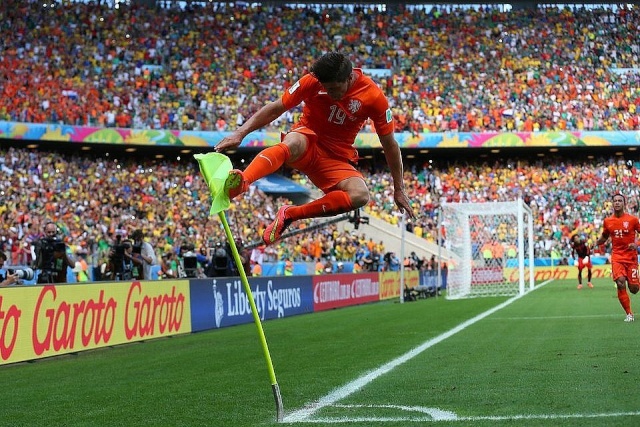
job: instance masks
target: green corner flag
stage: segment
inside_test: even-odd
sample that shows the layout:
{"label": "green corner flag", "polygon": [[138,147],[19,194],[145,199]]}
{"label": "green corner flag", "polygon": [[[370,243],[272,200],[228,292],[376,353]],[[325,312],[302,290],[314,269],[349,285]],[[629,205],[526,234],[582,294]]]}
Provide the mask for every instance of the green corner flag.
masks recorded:
{"label": "green corner flag", "polygon": [[210,211],[210,216],[219,213],[229,208],[230,204],[230,200],[224,190],[225,182],[232,168],[231,160],[224,154],[213,152],[203,154],[195,154],[194,156],[199,164],[200,170],[208,186],[212,199],[212,203]]}
{"label": "green corner flag", "polygon": [[269,376],[276,405],[276,418],[278,422],[283,422],[284,412],[282,399],[265,336],[252,292],[234,239],[224,212],[230,207],[230,200],[225,191],[225,182],[232,168],[231,160],[223,154],[214,152],[205,154],[195,154],[194,158],[198,161],[201,172],[209,189],[212,200],[210,215],[217,214],[221,221],[236,265],[244,288],[249,300],[251,309],[267,365]]}

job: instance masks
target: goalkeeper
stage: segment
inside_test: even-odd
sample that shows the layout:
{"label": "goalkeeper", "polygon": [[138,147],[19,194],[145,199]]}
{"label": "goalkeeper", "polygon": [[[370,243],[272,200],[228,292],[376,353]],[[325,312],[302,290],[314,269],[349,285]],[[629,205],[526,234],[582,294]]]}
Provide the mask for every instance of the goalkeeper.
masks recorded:
{"label": "goalkeeper", "polygon": [[578,284],[577,289],[583,289],[582,276],[583,269],[587,268],[587,285],[589,288],[593,288],[592,279],[592,271],[591,250],[582,237],[576,234],[573,237],[571,242],[572,256],[576,260],[578,269]]}

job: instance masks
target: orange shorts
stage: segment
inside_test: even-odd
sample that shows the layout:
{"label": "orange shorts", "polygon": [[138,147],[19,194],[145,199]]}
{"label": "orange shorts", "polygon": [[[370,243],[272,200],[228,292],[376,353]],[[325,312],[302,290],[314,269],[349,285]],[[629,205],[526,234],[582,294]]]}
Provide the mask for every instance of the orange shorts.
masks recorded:
{"label": "orange shorts", "polygon": [[301,171],[320,189],[325,193],[333,190],[339,183],[348,178],[353,177],[358,177],[364,180],[363,175],[355,167],[351,162],[341,159],[332,158],[331,155],[323,150],[318,143],[318,136],[311,130],[307,128],[301,128],[290,131],[305,135],[307,138],[307,149],[303,155],[295,162],[288,164],[292,167]]}
{"label": "orange shorts", "polygon": [[614,281],[621,277],[626,277],[628,285],[632,285],[639,286],[640,282],[638,275],[638,263],[627,263],[613,262],[612,265],[612,277]]}

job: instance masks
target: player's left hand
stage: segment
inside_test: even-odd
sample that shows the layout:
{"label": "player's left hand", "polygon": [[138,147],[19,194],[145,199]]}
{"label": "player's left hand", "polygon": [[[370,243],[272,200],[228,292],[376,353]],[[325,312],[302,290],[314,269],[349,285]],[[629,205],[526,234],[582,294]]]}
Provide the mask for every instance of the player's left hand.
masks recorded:
{"label": "player's left hand", "polygon": [[415,214],[411,206],[409,199],[404,190],[395,190],[394,195],[394,199],[396,204],[399,208],[401,212],[407,214],[411,219],[415,218]]}

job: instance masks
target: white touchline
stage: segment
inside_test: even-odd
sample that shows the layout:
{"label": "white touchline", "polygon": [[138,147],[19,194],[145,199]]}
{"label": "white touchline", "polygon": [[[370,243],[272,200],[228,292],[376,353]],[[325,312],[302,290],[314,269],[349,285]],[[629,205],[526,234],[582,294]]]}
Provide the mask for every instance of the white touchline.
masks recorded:
{"label": "white touchline", "polygon": [[[326,418],[318,417],[304,421],[305,423],[328,424],[374,423],[419,423],[422,425],[429,422],[434,423],[441,421],[471,422],[484,421],[503,421],[526,420],[554,420],[577,419],[613,418],[622,417],[635,417],[640,416],[640,411],[634,411],[632,412],[624,412],[585,414],[551,414],[531,415],[493,416],[454,416],[449,418],[423,417],[416,416],[404,417],[362,417],[340,418]],[[365,406],[373,408],[389,406],[382,405],[380,406]],[[427,409],[434,410],[434,408],[425,408]],[[401,407],[397,409],[405,409]],[[359,405],[352,405],[356,407]]]}
{"label": "white touchline", "polygon": [[[287,423],[301,422],[305,421],[315,413],[323,408],[330,406],[354,393],[384,374],[392,370],[415,357],[431,347],[439,343],[492,314],[511,304],[528,293],[514,297],[460,324],[454,328],[438,336],[427,341],[397,358],[333,391],[327,395],[322,397],[317,401],[310,404],[285,416],[282,422]],[[553,281],[553,279],[541,283],[533,289],[538,289]]]}

